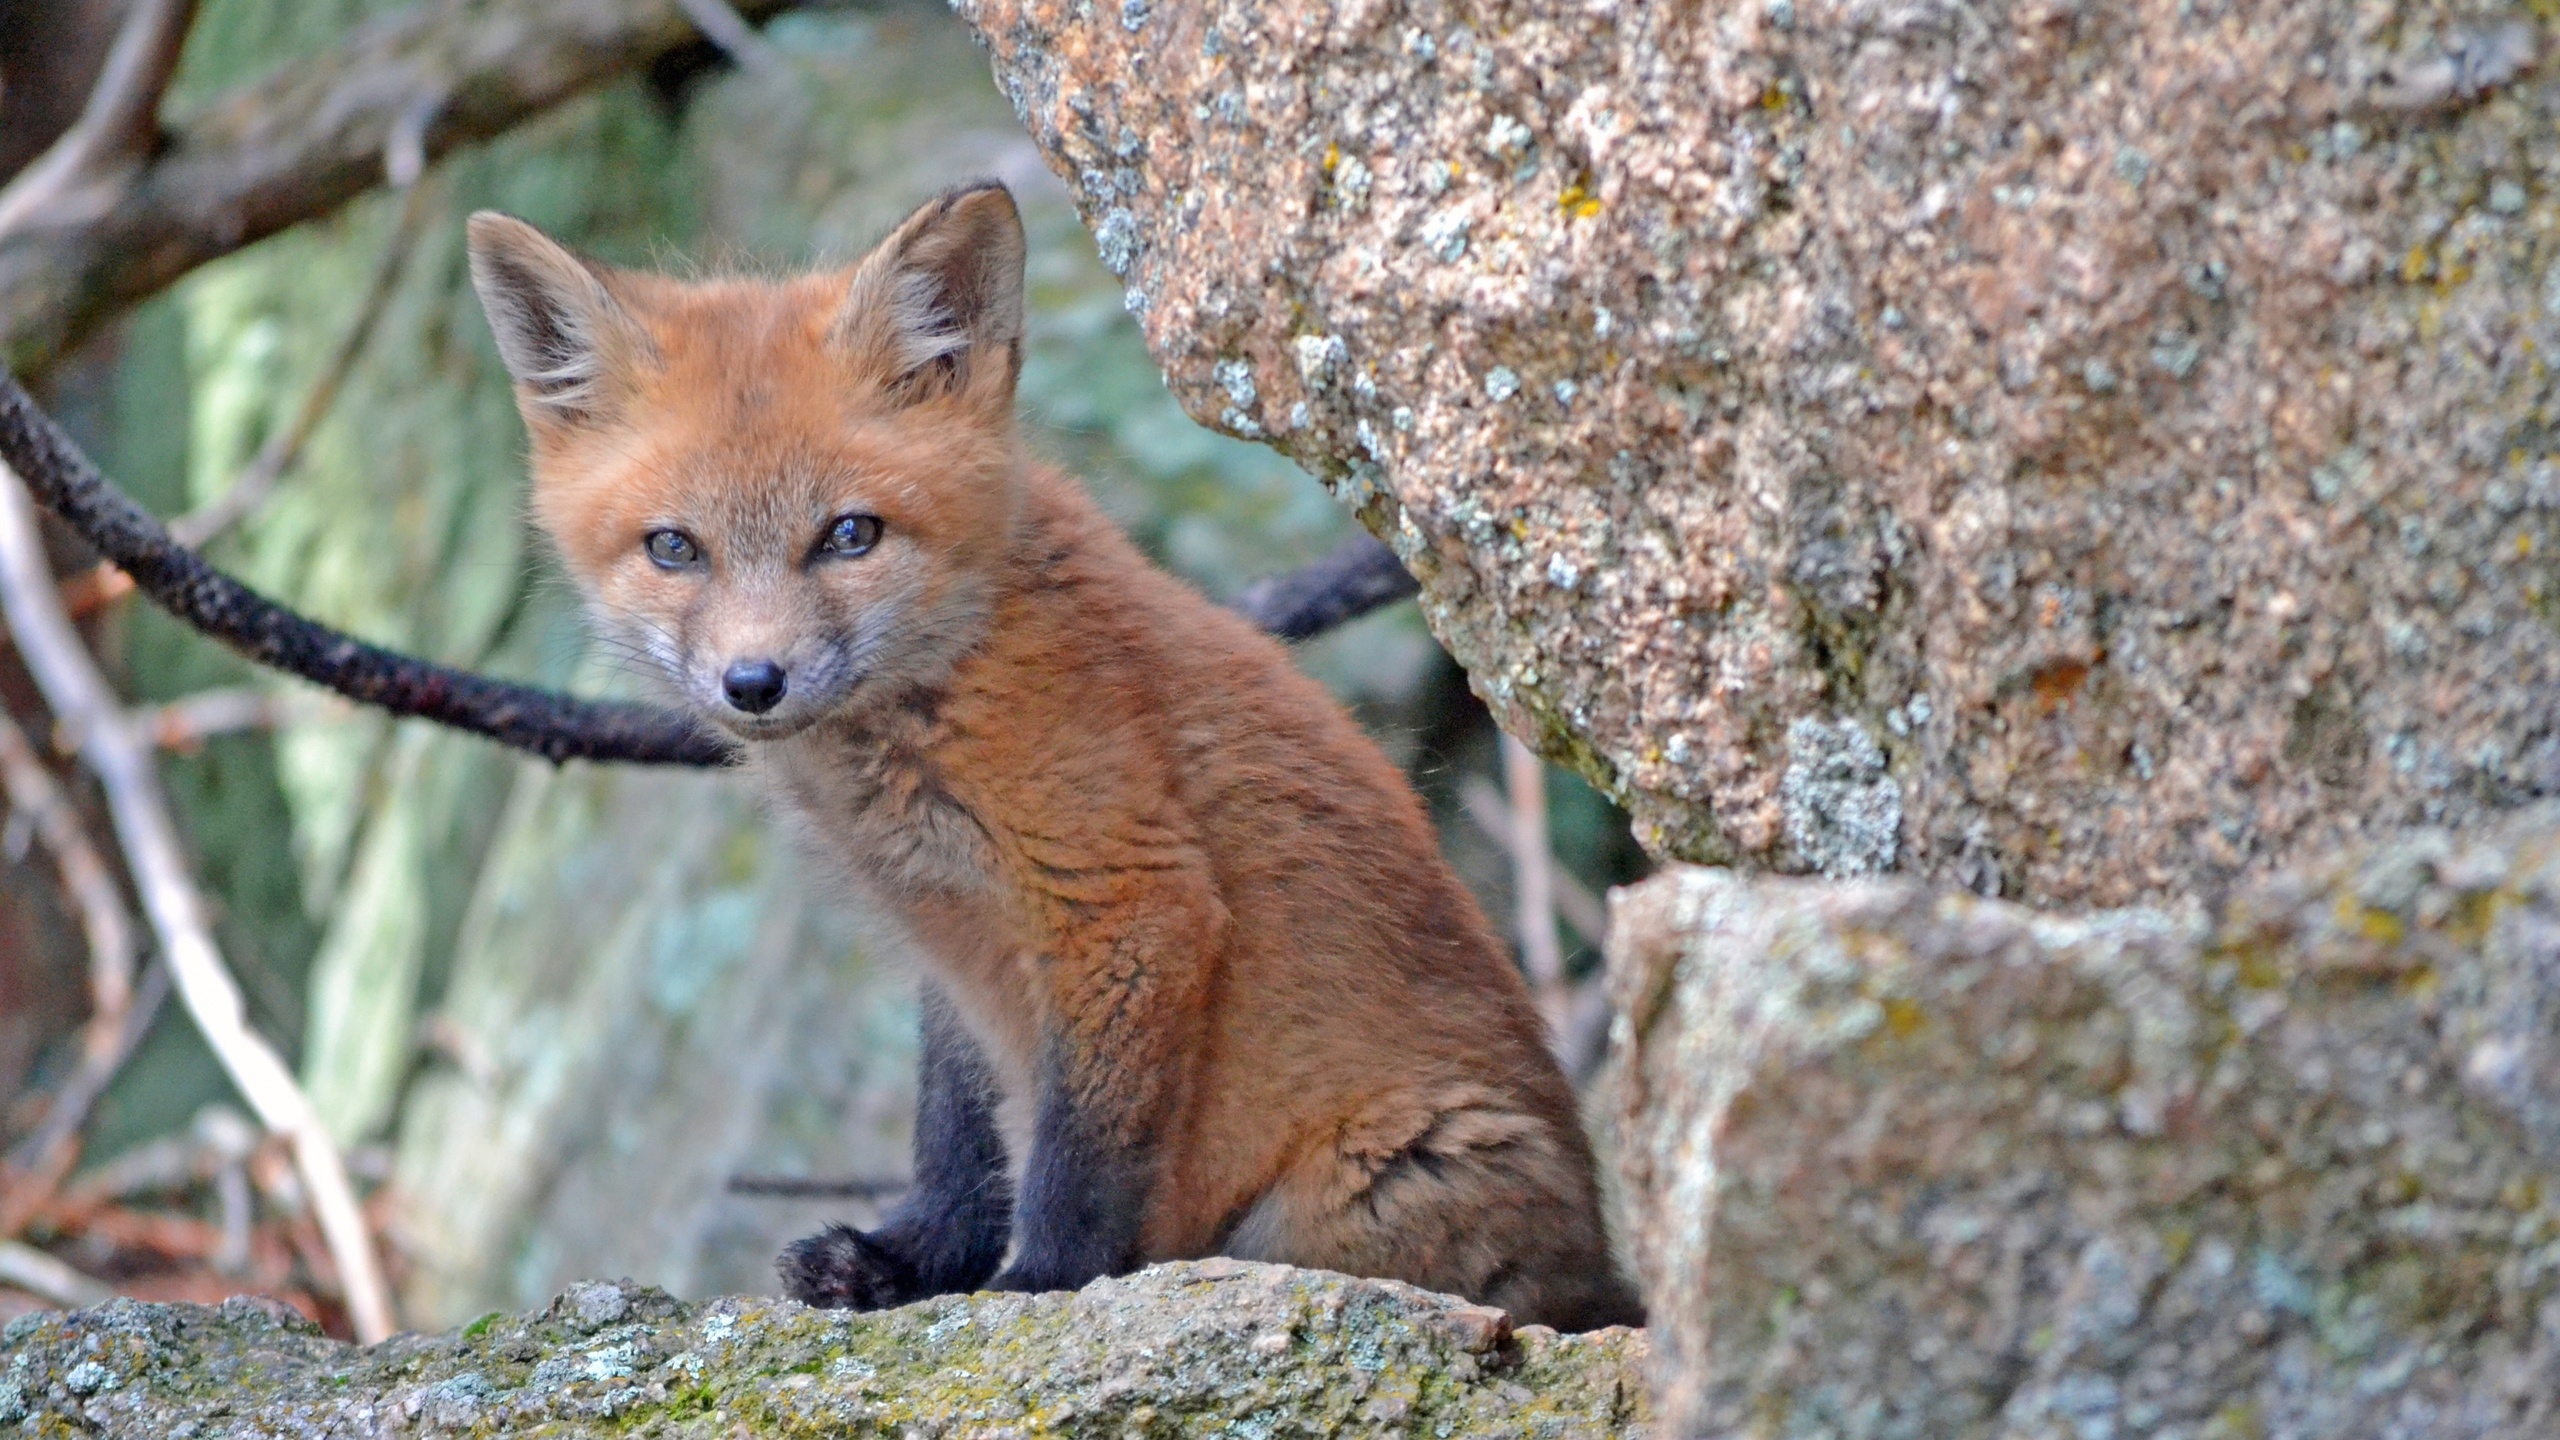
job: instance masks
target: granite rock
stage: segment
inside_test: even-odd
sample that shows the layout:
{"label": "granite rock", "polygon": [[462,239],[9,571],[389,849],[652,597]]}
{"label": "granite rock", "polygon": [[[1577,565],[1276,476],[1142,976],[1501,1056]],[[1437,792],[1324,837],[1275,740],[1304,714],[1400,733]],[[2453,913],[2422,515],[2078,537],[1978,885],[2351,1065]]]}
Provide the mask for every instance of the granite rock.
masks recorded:
{"label": "granite rock", "polygon": [[2461,825],[2558,789],[2560,402],[2560,165],[2546,4],[2291,0],[1747,0],[1711,5],[1383,0],[956,0],[1053,169],[1067,180],[1173,388],[1198,420],[1274,444],[1318,473],[1422,577],[1427,617],[1507,723],[1623,800],[1658,855],[1843,876],[1890,868],[2036,903],[2119,904],[2192,892],[2414,824]]}
{"label": "granite rock", "polygon": [[1665,1433],[1672,1436],[2178,1437],[2182,1440],[2533,1436],[2560,1432],[2560,809],[2540,808],[2472,840],[2418,831],[2356,857],[2242,887],[2211,912],[2122,909],[2065,918],[1903,880],[1805,881],[1681,867],[1618,894],[1613,915],[1617,1162],[1660,1360]]}
{"label": "granite rock", "polygon": [[789,1301],[731,1298],[690,1305],[627,1283],[582,1282],[532,1316],[489,1315],[454,1333],[401,1336],[366,1350],[328,1340],[283,1308],[240,1299],[215,1308],[116,1301],[89,1311],[21,1317],[0,1334],[0,1423],[34,1435],[630,1436],[901,1435],[1639,1437],[1646,1432],[1642,1332],[1618,1330],[1568,1337],[1535,1326],[1514,1330],[1504,1313],[1389,1282],[1218,1260],[1163,1266],[1064,1295],[951,1297],[872,1315],[813,1311]]}

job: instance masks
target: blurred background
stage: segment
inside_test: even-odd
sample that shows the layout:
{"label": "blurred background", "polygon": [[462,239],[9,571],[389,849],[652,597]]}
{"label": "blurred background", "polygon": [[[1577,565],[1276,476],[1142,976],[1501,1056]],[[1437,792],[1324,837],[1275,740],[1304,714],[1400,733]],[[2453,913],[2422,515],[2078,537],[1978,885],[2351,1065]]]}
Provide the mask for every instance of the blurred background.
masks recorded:
{"label": "blurred background", "polygon": [[[538,1304],[575,1277],[624,1275],[687,1295],[771,1291],[774,1251],[828,1218],[866,1223],[906,1175],[915,1042],[907,971],[851,911],[810,885],[739,780],[711,773],[538,762],[417,723],[392,724],[250,667],[129,596],[62,542],[54,566],[90,646],[145,724],[251,1025],[283,1054],[345,1157],[408,1327]],[[206,543],[217,563],[305,612],[413,654],[586,693],[644,693],[585,647],[572,598],[523,523],[522,432],[464,268],[461,217],[495,206],[614,264],[784,267],[852,258],[912,205],[963,176],[1000,175],[1024,201],[1035,309],[1021,402],[1040,449],[1080,473],[1154,557],[1217,597],[1322,555],[1355,528],[1317,483],[1273,453],[1195,427],[1171,400],[1064,193],[1043,169],[965,29],[938,4],[789,12],[734,56],[704,41],[346,208],[201,269],[124,319],[49,376],[43,398],[124,488],[165,516],[207,506],[266,453],[275,483]],[[342,1286],[293,1163],[257,1126],[142,944],[134,1043],[93,1096],[76,1085],[93,1001],[81,912],[30,816],[12,811],[0,857],[0,1317],[108,1289],[164,1299],[271,1293],[344,1330]],[[1606,1026],[1590,987],[1599,894],[1643,870],[1622,818],[1570,774],[1514,759],[1409,602],[1299,646],[1299,661],[1353,708],[1428,797],[1450,858],[1535,965],[1562,965],[1561,1050],[1586,1079]],[[20,169],[72,120],[118,25],[123,0],[0,1],[0,177]],[[359,0],[207,0],[197,14],[163,112],[183,112],[400,6]],[[132,904],[99,797],[50,742],[54,726],[13,650],[0,649],[0,698]]]}

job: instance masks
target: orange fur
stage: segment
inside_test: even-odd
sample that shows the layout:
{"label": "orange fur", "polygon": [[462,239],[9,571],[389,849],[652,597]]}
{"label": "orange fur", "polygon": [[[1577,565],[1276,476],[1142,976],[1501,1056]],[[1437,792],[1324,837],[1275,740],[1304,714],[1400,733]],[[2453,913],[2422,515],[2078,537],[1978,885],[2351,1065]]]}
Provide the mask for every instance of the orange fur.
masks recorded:
{"label": "orange fur", "polygon": [[[1011,411],[1020,337],[1020,233],[1009,195],[984,187],[930,205],[852,269],[779,281],[680,281],[588,267],[512,221],[475,219],[474,250],[533,434],[534,510],[605,627],[656,656],[683,698],[733,730],[810,847],[909,931],[1014,1105],[1011,1149],[1019,1161],[1042,1064],[1062,1065],[1067,1096],[1110,1143],[1146,1147],[1156,1166],[1138,1232],[1145,1260],[1231,1253],[1410,1280],[1567,1325],[1633,1318],[1606,1252],[1588,1151],[1523,982],[1450,869],[1406,781],[1279,645],[1147,563],[1072,481],[1028,459]],[[771,658],[792,685],[770,714],[746,715],[722,700],[724,666]],[[855,512],[880,519],[879,543],[860,558],[812,557],[813,537]],[[698,544],[701,566],[672,572],[643,553],[647,535],[669,527]]]}

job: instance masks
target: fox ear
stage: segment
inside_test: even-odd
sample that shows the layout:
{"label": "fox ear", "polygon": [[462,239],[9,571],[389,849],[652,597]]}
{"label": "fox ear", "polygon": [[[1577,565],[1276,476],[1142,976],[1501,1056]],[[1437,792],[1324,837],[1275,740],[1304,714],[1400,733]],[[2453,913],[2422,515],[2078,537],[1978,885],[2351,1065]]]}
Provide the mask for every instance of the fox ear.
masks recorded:
{"label": "fox ear", "polygon": [[480,211],[468,221],[469,267],[503,362],[515,380],[527,418],[579,421],[595,418],[605,402],[604,380],[613,367],[648,353],[646,333],[608,290],[597,270],[530,225],[496,212]]}
{"label": "fox ear", "polygon": [[832,333],[847,354],[885,369],[891,389],[917,400],[944,393],[968,393],[1009,404],[1019,367],[1024,314],[1025,235],[1013,197],[1001,183],[988,181],[953,189],[916,211],[857,265]]}

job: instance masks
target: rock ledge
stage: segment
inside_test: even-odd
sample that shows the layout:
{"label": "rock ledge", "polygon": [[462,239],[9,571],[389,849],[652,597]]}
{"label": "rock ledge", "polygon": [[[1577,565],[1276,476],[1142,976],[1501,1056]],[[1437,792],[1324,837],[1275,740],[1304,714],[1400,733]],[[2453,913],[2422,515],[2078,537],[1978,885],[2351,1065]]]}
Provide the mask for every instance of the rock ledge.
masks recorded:
{"label": "rock ledge", "polygon": [[1641,1436],[1646,1426],[1640,1331],[1562,1336],[1538,1326],[1515,1330],[1504,1313],[1394,1283],[1214,1259],[1156,1267],[1071,1294],[956,1296],[869,1316],[813,1311],[790,1301],[731,1297],[691,1305],[631,1284],[582,1283],[530,1317],[488,1316],[453,1334],[399,1337],[368,1350],[330,1341],[288,1311],[241,1299],[213,1308],[117,1301],[86,1311],[23,1317],[0,1335],[0,1423],[39,1437],[102,1433],[186,1440],[227,1434],[648,1436],[1104,1434],[1115,1436]]}

